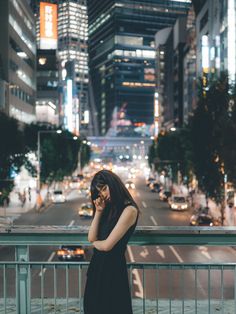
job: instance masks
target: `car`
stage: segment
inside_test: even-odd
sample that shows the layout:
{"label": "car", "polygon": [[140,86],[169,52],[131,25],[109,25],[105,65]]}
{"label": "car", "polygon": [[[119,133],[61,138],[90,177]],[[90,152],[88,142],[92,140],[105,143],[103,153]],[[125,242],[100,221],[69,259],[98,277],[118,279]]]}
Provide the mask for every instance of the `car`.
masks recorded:
{"label": "car", "polygon": [[52,198],[52,202],[55,203],[64,203],[66,200],[66,198],[62,190],[54,190],[53,193]]}
{"label": "car", "polygon": [[81,261],[85,260],[85,249],[80,245],[74,246],[66,245],[62,245],[56,252],[57,258],[61,261]]}
{"label": "car", "polygon": [[91,218],[92,218],[93,214],[93,207],[91,203],[85,203],[81,205],[78,212],[80,217]]}
{"label": "car", "polygon": [[146,180],[146,186],[147,186],[151,185],[149,184],[155,181],[155,178],[153,177],[148,177]]}
{"label": "car", "polygon": [[77,176],[78,180],[83,180],[84,179],[84,175],[82,174],[78,174]]}
{"label": "car", "polygon": [[159,192],[159,196],[160,200],[164,201],[168,201],[168,200],[171,196],[171,192],[167,190],[162,190]]}
{"label": "car", "polygon": [[77,178],[73,178],[69,185],[71,189],[75,189],[79,188],[80,184],[80,183]]}
{"label": "car", "polygon": [[187,199],[188,198],[182,195],[172,195],[169,200],[169,204],[171,209],[174,210],[187,210],[188,208],[188,204],[189,206]]}
{"label": "car", "polygon": [[149,186],[149,187],[152,192],[157,192],[158,194],[161,190],[161,186],[158,182],[154,181],[150,183]]}
{"label": "car", "polygon": [[135,184],[132,182],[134,181],[128,180],[125,182],[125,187],[128,189],[135,189]]}
{"label": "car", "polygon": [[214,219],[210,214],[203,213],[199,213],[191,216],[190,221],[190,225],[193,226],[218,226],[220,225],[220,221],[218,219]]}

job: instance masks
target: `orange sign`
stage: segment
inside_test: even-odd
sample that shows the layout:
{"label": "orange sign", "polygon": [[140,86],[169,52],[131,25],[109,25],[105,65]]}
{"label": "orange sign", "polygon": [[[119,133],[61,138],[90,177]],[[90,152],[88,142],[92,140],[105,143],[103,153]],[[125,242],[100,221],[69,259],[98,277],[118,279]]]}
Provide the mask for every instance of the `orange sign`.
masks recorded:
{"label": "orange sign", "polygon": [[40,2],[40,48],[43,49],[56,49],[57,47],[57,5],[55,4],[48,3],[44,2]]}

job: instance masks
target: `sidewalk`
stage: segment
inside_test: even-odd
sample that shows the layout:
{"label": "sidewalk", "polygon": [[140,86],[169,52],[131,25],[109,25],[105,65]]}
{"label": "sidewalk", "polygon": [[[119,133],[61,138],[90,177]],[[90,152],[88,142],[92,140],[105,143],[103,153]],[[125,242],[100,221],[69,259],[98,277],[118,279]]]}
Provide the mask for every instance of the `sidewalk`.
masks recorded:
{"label": "sidewalk", "polygon": [[[12,221],[18,218],[20,215],[25,213],[32,209],[36,208],[36,204],[37,196],[36,189],[32,189],[30,194],[30,196],[28,192],[26,192],[26,199],[24,206],[19,198],[18,191],[14,189],[9,195],[10,199],[10,203],[9,204],[6,208],[0,207],[0,216],[7,217],[11,219]],[[41,190],[41,195],[43,200],[45,200],[47,193],[47,189],[45,188]]]}
{"label": "sidewalk", "polygon": [[[5,208],[4,207],[0,207],[0,217],[4,217],[9,218],[11,222],[12,222],[20,216],[25,213],[33,209],[38,212],[45,209],[48,205],[52,203],[51,199],[47,199],[47,198],[48,189],[46,185],[44,188],[42,188],[40,193],[42,198],[43,205],[38,211],[37,206],[37,198],[38,196],[36,192],[36,189],[32,189],[30,195],[32,197],[29,197],[29,193],[27,191],[26,196],[26,200],[23,206],[21,201],[19,198],[19,191],[15,189],[10,193],[10,201],[9,205]],[[65,195],[68,197],[72,199],[76,197],[77,199],[78,195],[78,191],[69,189],[65,191]],[[52,188],[50,188],[50,193],[52,190]],[[56,187],[59,188],[58,184]]]}

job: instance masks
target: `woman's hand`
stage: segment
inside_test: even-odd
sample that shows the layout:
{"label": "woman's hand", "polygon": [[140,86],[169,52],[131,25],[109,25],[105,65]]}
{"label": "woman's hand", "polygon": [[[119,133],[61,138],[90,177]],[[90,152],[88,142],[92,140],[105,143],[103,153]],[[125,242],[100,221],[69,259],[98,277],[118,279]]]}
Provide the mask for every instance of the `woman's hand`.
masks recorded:
{"label": "woman's hand", "polygon": [[97,212],[101,213],[104,209],[105,207],[105,200],[100,197],[98,197],[95,201],[94,199],[95,209],[96,207],[96,212]]}

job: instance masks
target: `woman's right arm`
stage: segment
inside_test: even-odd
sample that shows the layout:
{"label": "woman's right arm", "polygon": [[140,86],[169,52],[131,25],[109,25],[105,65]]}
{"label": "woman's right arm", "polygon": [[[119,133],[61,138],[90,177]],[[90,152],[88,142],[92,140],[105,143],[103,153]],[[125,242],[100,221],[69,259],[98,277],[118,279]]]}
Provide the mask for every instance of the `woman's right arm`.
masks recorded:
{"label": "woman's right arm", "polygon": [[88,241],[92,243],[93,242],[97,240],[98,229],[100,220],[102,215],[102,212],[100,211],[96,211],[91,225],[89,230],[88,237]]}

